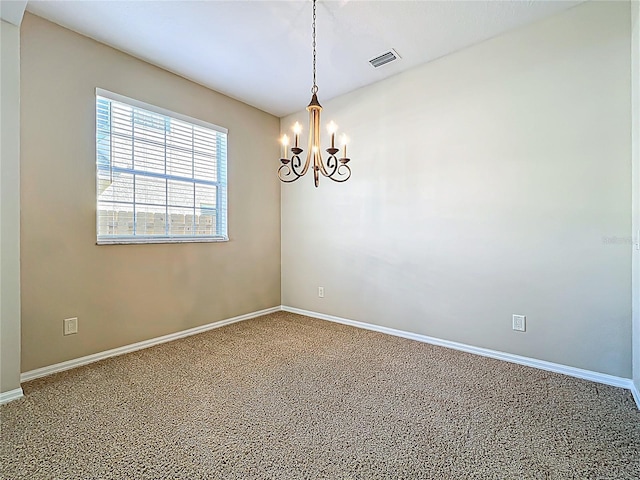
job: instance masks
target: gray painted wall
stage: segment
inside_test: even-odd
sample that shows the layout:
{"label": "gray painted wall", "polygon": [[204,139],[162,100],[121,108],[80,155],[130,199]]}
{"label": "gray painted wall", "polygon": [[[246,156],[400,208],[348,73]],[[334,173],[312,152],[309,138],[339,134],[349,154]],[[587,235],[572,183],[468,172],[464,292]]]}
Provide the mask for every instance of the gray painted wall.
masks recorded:
{"label": "gray painted wall", "polygon": [[[623,2],[589,2],[557,16],[491,40],[326,103],[322,122],[333,120],[352,138],[351,150],[353,178],[343,185],[324,179],[316,191],[310,177],[282,187],[282,304],[614,375],[631,379],[631,248],[627,241],[631,227],[630,3]],[[511,314],[527,315],[527,333],[511,330]],[[287,132],[296,119],[307,127],[306,111],[281,120],[281,130]],[[318,299],[317,286],[324,286],[326,298]]]}

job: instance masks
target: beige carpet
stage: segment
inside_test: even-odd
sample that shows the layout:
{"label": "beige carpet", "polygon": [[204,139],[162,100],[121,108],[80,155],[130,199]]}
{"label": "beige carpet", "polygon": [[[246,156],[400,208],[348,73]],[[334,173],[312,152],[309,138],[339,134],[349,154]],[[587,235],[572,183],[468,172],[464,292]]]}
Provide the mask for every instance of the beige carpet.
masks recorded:
{"label": "beige carpet", "polygon": [[4,479],[533,479],[640,479],[640,415],[628,391],[390,336],[285,313],[276,313],[23,384],[26,398],[1,407],[1,471]]}

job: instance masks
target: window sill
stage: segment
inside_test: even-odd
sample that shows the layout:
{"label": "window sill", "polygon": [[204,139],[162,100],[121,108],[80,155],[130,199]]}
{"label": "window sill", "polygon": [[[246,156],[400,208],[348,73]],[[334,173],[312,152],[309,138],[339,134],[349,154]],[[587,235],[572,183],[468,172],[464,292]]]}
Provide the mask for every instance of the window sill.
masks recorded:
{"label": "window sill", "polygon": [[209,243],[228,242],[229,240],[228,236],[222,237],[212,237],[198,238],[190,237],[186,238],[176,237],[165,237],[161,238],[145,237],[139,237],[135,238],[129,237],[123,237],[103,239],[98,239],[95,245],[118,245],[141,244],[168,244],[191,243]]}

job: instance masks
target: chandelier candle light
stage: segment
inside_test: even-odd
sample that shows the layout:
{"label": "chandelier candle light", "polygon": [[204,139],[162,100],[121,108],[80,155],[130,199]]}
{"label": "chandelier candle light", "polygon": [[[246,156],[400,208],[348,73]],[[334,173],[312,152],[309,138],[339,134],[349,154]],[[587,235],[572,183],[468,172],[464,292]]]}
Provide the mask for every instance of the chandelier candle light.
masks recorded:
{"label": "chandelier candle light", "polygon": [[299,138],[303,128],[297,121],[293,127],[294,137],[294,144],[291,148],[291,158],[288,158],[289,138],[285,133],[281,139],[283,150],[281,161],[282,165],[278,168],[278,176],[282,182],[290,183],[295,181],[306,174],[313,158],[312,168],[314,173],[314,185],[318,187],[320,173],[336,182],[344,182],[350,178],[351,172],[348,162],[346,146],[348,139],[344,133],[341,138],[343,147],[342,157],[337,159],[336,154],[340,151],[335,146],[335,138],[338,126],[331,120],[327,128],[331,138],[331,146],[325,151],[330,155],[325,163],[322,158],[320,148],[320,113],[322,108],[317,99],[318,87],[316,83],[316,0],[313,0],[312,46],[313,50],[313,85],[311,90],[312,98],[308,106],[310,127],[307,157],[303,167],[300,156],[304,149],[299,148]]}

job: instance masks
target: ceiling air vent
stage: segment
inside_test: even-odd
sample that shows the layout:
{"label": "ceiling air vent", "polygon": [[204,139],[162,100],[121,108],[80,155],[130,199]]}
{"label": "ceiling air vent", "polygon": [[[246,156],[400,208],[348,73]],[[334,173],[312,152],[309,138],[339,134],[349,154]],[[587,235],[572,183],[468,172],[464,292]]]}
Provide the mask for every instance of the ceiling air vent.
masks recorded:
{"label": "ceiling air vent", "polygon": [[374,58],[369,61],[373,67],[377,68],[384,65],[401,58],[399,54],[394,50],[392,49]]}

